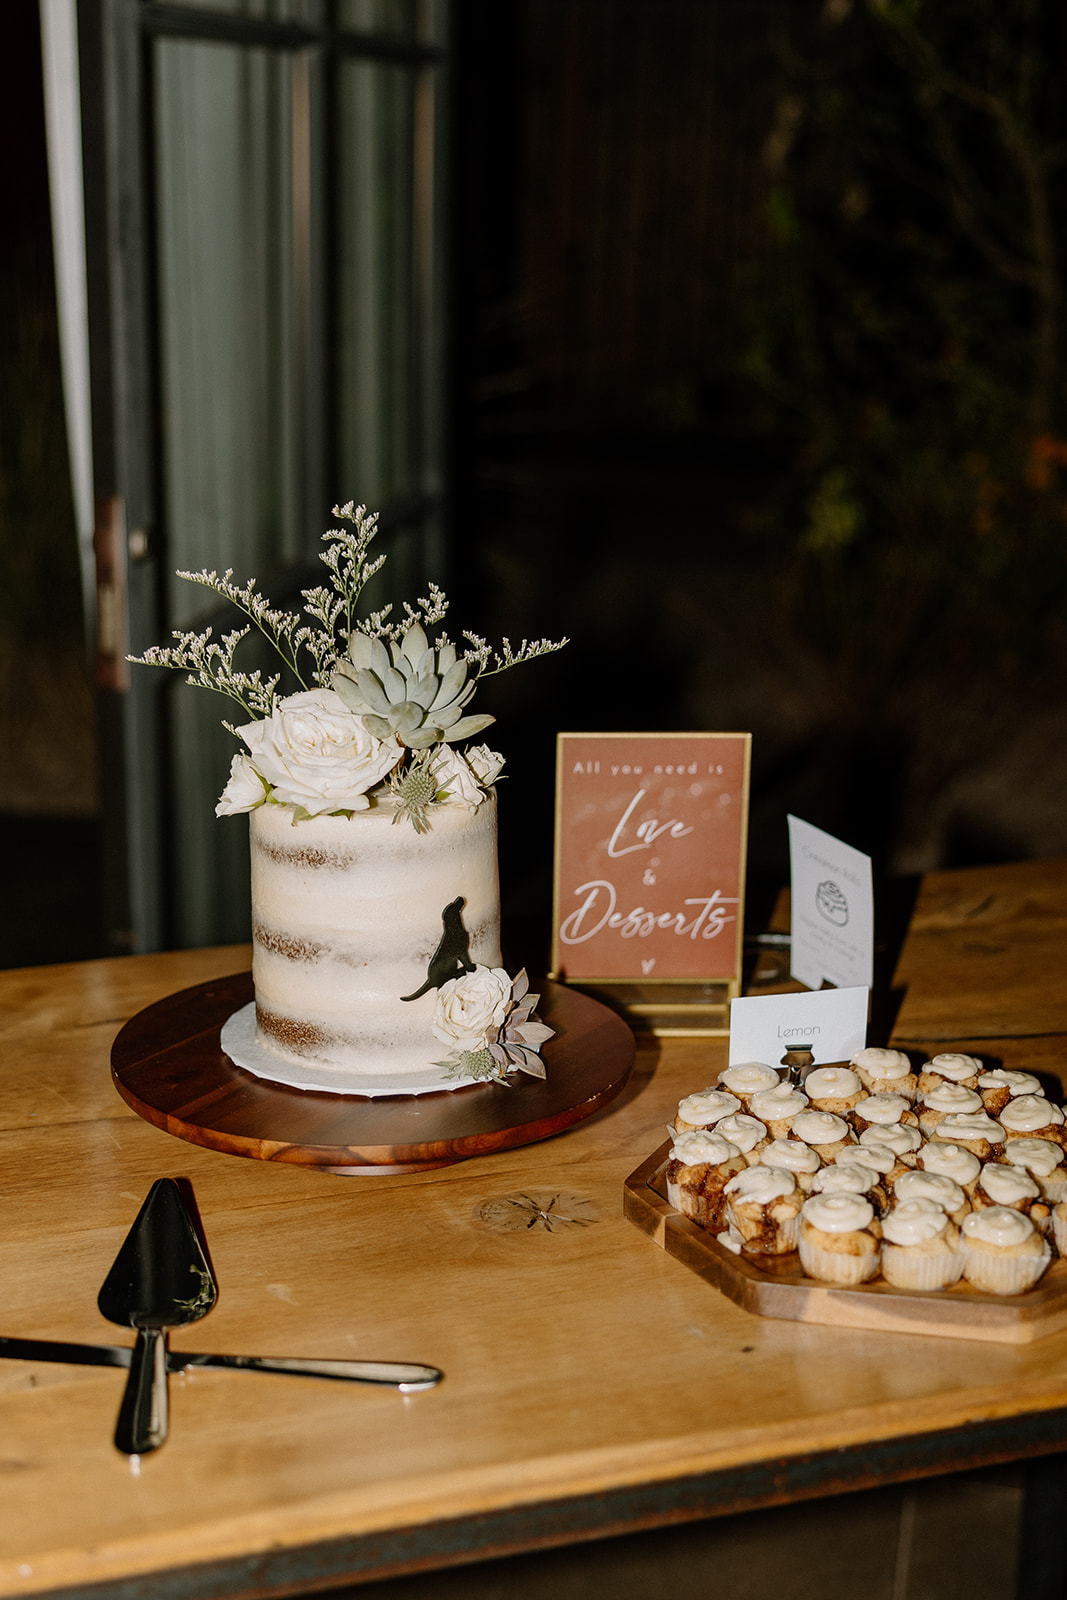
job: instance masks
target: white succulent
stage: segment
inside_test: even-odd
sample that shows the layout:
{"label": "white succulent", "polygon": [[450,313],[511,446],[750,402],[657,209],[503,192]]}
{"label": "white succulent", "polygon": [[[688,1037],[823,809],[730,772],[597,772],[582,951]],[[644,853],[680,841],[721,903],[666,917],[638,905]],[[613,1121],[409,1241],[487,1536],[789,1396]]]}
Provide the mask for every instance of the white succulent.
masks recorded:
{"label": "white succulent", "polygon": [[477,678],[469,679],[469,663],[448,640],[432,646],[420,622],[413,621],[400,639],[387,641],[355,629],[349,637],[348,658],[338,661],[331,685],[349,709],[361,716],[367,729],[379,739],[397,738],[410,749],[425,749],[437,743],[452,743],[478,734],[495,720],[491,715],[464,715],[464,709],[477,687]]}

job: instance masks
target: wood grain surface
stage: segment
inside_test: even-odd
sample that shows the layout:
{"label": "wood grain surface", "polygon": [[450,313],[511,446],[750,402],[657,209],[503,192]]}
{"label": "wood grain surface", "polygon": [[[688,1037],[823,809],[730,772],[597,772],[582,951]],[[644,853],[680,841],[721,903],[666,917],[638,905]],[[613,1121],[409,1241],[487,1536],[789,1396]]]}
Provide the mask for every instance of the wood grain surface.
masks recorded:
{"label": "wood grain surface", "polygon": [[[90,1588],[117,1598],[276,1594],[792,1497],[1067,1446],[1067,1333],[1019,1347],[755,1318],[657,1247],[623,1216],[623,1181],[658,1146],[680,1097],[713,1081],[726,1060],[726,1040],[643,1040],[628,1085],[611,1106],[561,1136],[434,1171],[348,1181],[282,1162],[240,1160],[172,1138],[134,1113],[113,1090],[108,1059],[119,1028],[153,1001],[244,967],[249,952],[233,948],[0,972],[0,1215],[5,1276],[0,1334],[108,1343],[116,1332],[96,1311],[96,1293],[153,1179],[173,1175],[192,1183],[221,1293],[214,1312],[171,1344],[239,1353],[412,1359],[440,1365],[447,1376],[437,1389],[405,1397],[377,1389],[205,1369],[171,1381],[171,1437],[136,1473],[111,1443],[121,1372],[21,1362],[0,1362],[0,1456],[5,1496],[0,1528],[0,1596]],[[939,1027],[959,1039],[989,1025],[990,957],[967,966],[949,926]],[[1017,870],[1035,911],[1015,926],[1039,966],[1067,917],[1067,864]],[[995,1052],[1009,1066],[1058,1071],[1063,1041],[1027,1037],[1025,1006],[1010,1002],[1021,1036],[997,1036]],[[922,964],[908,946],[902,964],[919,998],[938,994],[938,942],[921,923]],[[1008,894],[1012,871],[992,868],[987,893]]]}
{"label": "wood grain surface", "polygon": [[112,1070],[119,1093],[140,1116],[174,1136],[231,1155],[303,1165],[349,1175],[426,1170],[550,1137],[595,1114],[621,1091],[634,1059],[634,1037],[621,1017],[587,995],[555,983],[537,984],[541,997],[537,1014],[556,1032],[543,1048],[544,1080],[516,1072],[506,1084],[480,1084],[441,1093],[373,1098],[299,1089],[261,1079],[237,1067],[220,1047],[220,1029],[230,1016],[254,998],[250,971],[193,986],[143,1009],[120,1032],[111,1051]]}

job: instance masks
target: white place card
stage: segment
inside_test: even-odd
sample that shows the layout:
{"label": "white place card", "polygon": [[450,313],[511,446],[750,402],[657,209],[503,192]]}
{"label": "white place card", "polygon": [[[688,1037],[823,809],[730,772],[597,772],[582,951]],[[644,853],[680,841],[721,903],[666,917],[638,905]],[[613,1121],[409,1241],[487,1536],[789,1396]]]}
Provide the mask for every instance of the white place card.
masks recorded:
{"label": "white place card", "polygon": [[779,1068],[786,1051],[810,1047],[816,1065],[849,1060],[866,1042],[869,993],[868,987],[851,987],[792,994],[777,994],[733,999],[730,1007],[729,1065],[758,1061]]}
{"label": "white place card", "polygon": [[788,816],[791,866],[791,976],[817,991],[825,981],[840,987],[871,986],[873,979],[874,915],[871,858],[793,815]]}

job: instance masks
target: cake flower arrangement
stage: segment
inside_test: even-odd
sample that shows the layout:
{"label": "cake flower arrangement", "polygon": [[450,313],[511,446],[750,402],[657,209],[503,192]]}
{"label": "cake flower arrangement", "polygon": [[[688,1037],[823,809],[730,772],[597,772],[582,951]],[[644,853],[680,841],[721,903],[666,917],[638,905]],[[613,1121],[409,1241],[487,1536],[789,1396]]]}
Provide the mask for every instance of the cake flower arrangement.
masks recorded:
{"label": "cake flower arrangement", "polygon": [[[389,605],[358,620],[355,612],[365,587],[387,558],[368,554],[377,531],[377,514],[351,502],[333,511],[346,526],[326,532],[320,558],[330,574],[327,584],[302,591],[302,613],[275,609],[250,579],[242,588],[232,582],[232,571],[178,572],[178,576],[211,590],[247,616],[247,624],[216,639],[210,626],[198,633],[175,630],[170,646],[153,646],[131,661],[184,671],[190,684],[219,692],[234,702],[247,720],[223,723],[242,743],[215,811],[220,816],[254,812],[262,807],[288,807],[294,828],[319,817],[350,817],[389,801],[395,823],[408,824],[420,835],[432,832],[435,809],[447,803],[474,809],[483,804],[503,766],[503,758],[485,744],[467,744],[496,720],[468,709],[480,680],[562,648],[567,639],[524,641],[515,649],[506,637],[495,650],[482,636],[465,630],[458,644],[436,629],[445,617],[449,602],[436,584],[394,621]],[[460,949],[451,955],[453,976],[427,980],[438,989],[431,1033],[452,1051],[440,1065],[450,1077],[504,1081],[514,1069],[544,1077],[538,1050],[554,1031],[538,1020],[525,971],[512,980],[503,969],[472,963]],[[274,675],[237,668],[235,652],[254,628],[268,641],[281,665]],[[299,686],[294,693],[278,694],[284,672]]]}

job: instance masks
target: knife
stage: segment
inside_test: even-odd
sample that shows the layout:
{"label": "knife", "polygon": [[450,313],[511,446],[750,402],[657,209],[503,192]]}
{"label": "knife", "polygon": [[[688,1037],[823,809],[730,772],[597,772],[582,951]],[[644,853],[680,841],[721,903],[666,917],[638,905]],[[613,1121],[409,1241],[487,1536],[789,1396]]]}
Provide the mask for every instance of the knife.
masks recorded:
{"label": "knife", "polygon": [[[439,1368],[418,1363],[244,1356],[168,1350],[166,1364],[168,1373],[181,1373],[190,1368],[206,1367],[298,1375],[395,1387],[404,1394],[434,1387],[444,1375]],[[128,1347],[0,1336],[0,1358],[129,1369],[133,1351]]]}

